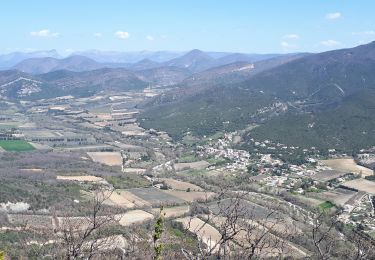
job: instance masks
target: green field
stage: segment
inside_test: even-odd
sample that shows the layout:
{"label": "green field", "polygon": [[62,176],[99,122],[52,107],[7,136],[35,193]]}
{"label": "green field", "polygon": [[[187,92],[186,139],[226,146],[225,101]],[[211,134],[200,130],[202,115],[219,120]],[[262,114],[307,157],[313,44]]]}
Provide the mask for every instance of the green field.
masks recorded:
{"label": "green field", "polygon": [[23,140],[0,140],[0,147],[4,149],[6,151],[15,152],[24,151],[28,151],[36,149],[33,146],[27,142]]}
{"label": "green field", "polygon": [[335,207],[335,206],[332,202],[328,201],[326,201],[322,203],[318,206],[320,208],[318,209],[325,210]]}

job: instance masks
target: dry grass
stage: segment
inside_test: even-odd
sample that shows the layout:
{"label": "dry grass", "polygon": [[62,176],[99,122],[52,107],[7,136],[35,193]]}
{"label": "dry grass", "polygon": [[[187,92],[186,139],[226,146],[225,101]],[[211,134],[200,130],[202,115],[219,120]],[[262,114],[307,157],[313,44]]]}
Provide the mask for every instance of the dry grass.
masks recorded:
{"label": "dry grass", "polygon": [[[183,206],[178,206],[174,207],[166,208],[163,209],[163,213],[165,213],[165,215],[163,215],[167,218],[172,218],[179,217],[189,212],[189,206],[185,205]],[[160,209],[156,208],[155,208],[152,210],[154,214],[158,214],[160,211]]]}
{"label": "dry grass", "polygon": [[322,160],[321,162],[335,170],[339,171],[348,172],[358,173],[362,173],[362,176],[368,176],[373,174],[372,170],[368,168],[358,165],[355,163],[354,159],[350,158],[348,159],[336,159]]}
{"label": "dry grass", "polygon": [[206,244],[209,249],[211,249],[215,247],[216,244],[216,250],[218,249],[217,242],[220,240],[221,236],[218,230],[209,224],[205,224],[202,220],[196,217],[191,218],[189,217],[184,217],[186,218],[182,218],[175,220],[178,222],[182,223],[184,227],[185,228],[189,230],[191,232],[198,235],[197,236],[202,240],[202,242]]}
{"label": "dry grass", "polygon": [[37,168],[23,168],[25,169],[20,169],[21,171],[28,172],[39,173],[44,171],[43,169]]}
{"label": "dry grass", "polygon": [[335,190],[327,191],[320,193],[311,193],[311,196],[314,196],[322,200],[323,201],[330,201],[337,205],[343,205],[350,199],[354,196],[355,196],[356,192],[348,190],[341,189],[337,189]]}
{"label": "dry grass", "polygon": [[375,194],[375,182],[364,179],[353,179],[355,180],[348,181],[343,184],[345,186],[356,189],[360,191],[363,191],[371,194]]}
{"label": "dry grass", "polygon": [[73,181],[86,182],[99,182],[104,180],[103,178],[89,175],[85,175],[81,176],[56,176],[56,179],[59,180]]}
{"label": "dry grass", "polygon": [[122,197],[134,204],[135,206],[140,207],[147,207],[152,205],[148,202],[142,199],[135,195],[130,192],[123,190],[119,190],[121,191],[117,191],[121,196]]}
{"label": "dry grass", "polygon": [[196,192],[192,191],[192,192],[181,191],[173,190],[162,190],[166,193],[173,196],[185,201],[190,202],[198,200],[204,200],[209,198],[213,196],[216,193],[210,192],[202,192],[204,191]]}
{"label": "dry grass", "polygon": [[110,195],[108,190],[107,192],[106,190],[105,195],[105,196],[109,198],[105,201],[105,204],[110,205],[116,206],[124,208],[134,208],[136,205],[129,200],[125,198],[125,197],[121,195],[121,192],[115,191],[111,192],[111,194]]}
{"label": "dry grass", "polygon": [[184,163],[178,163],[174,164],[174,167],[176,171],[180,171],[189,169],[193,169],[197,170],[204,169],[210,165],[208,162],[204,161],[196,161],[198,162]]}
{"label": "dry grass", "polygon": [[144,174],[146,171],[146,169],[140,168],[124,168],[123,171],[125,173],[129,173],[140,174]]}
{"label": "dry grass", "polygon": [[133,211],[129,211],[121,215],[121,217],[119,221],[119,224],[123,226],[129,226],[133,224],[138,224],[148,220],[152,220],[154,217],[154,215],[142,210],[131,210]]}
{"label": "dry grass", "polygon": [[202,191],[204,190],[200,187],[196,185],[192,184],[188,182],[179,181],[174,179],[166,178],[160,178],[160,180],[166,183],[171,189],[176,190],[181,190],[185,191],[188,189],[190,189],[192,191]]}
{"label": "dry grass", "polygon": [[111,166],[121,166],[122,164],[122,158],[120,152],[89,152],[87,153],[94,162],[96,162]]}

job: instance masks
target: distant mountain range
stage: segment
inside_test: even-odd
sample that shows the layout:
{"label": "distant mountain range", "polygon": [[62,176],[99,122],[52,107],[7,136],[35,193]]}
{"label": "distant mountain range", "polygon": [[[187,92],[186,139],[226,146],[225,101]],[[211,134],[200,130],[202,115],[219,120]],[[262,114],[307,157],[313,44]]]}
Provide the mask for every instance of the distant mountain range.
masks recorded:
{"label": "distant mountain range", "polygon": [[49,57],[39,58],[32,58],[24,60],[14,66],[13,69],[28,73],[34,74],[38,74],[47,73],[52,71],[63,70],[67,70],[76,72],[83,71],[95,70],[104,67],[101,64],[89,58],[82,56],[70,56],[70,57],[62,59],[53,58]]}
{"label": "distant mountain range", "polygon": [[191,74],[188,70],[181,69],[173,67],[158,67],[160,68],[133,71],[123,68],[103,68],[92,70],[77,72],[66,70],[58,70],[42,74],[34,75],[16,70],[0,71],[0,98],[14,100],[32,100],[46,98],[52,98],[65,95],[72,95],[78,97],[90,96],[102,91],[127,91],[137,89],[143,89],[151,85],[155,87],[162,87],[168,85],[173,85],[179,83]]}
{"label": "distant mountain range", "polygon": [[20,62],[21,62],[27,59],[34,58],[42,58],[46,57],[55,58],[61,58],[61,57],[57,52],[56,50],[49,50],[51,51],[47,51],[27,52],[28,53],[20,52],[15,52],[7,54],[0,55],[0,70],[4,70],[12,68],[14,66]]}
{"label": "distant mountain range", "polygon": [[[229,73],[221,80],[218,73],[213,72],[212,80],[207,80],[207,76],[198,78],[196,73],[191,76],[194,80],[187,78],[180,85],[181,91],[175,90],[160,97],[145,105],[146,111],[139,118],[144,127],[168,131],[176,138],[181,138],[188,132],[198,136],[209,135],[222,130],[232,131],[246,128],[250,124],[255,123],[261,125],[248,133],[249,139],[254,138],[263,141],[267,139],[271,139],[277,142],[306,147],[316,146],[325,149],[332,148],[349,152],[375,145],[375,42],[349,49],[345,49],[315,54],[308,54],[286,60],[270,66],[256,73],[249,73],[240,80],[227,80],[234,75],[238,79],[238,72]],[[261,63],[254,63],[254,68],[259,68]],[[268,59],[268,62],[278,60]],[[209,70],[203,72],[206,76]]]}
{"label": "distant mountain range", "polygon": [[176,139],[182,138],[188,133],[199,136],[206,136],[221,131],[233,131],[247,128],[251,124],[257,125],[255,129],[245,131],[245,144],[250,144],[253,139],[261,141],[268,139],[284,144],[310,148],[314,146],[324,150],[335,149],[350,153],[375,145],[375,42],[366,45],[316,54],[303,53],[297,54],[252,54],[205,52],[196,49],[186,53],[156,52],[129,53],[120,57],[118,53],[94,52],[85,55],[73,55],[66,58],[60,58],[55,51],[24,54],[19,53],[0,57],[0,61],[11,64],[12,70],[0,71],[0,97],[12,100],[30,100],[64,95],[89,96],[102,91],[126,91],[134,89],[143,89],[149,86],[158,87],[167,87],[171,90],[139,106],[143,111],[139,116],[139,121],[143,127],[167,131]]}
{"label": "distant mountain range", "polygon": [[[249,75],[278,64],[283,60],[289,60],[293,55],[254,55],[219,53],[206,53],[199,50],[194,50],[165,62],[158,62],[145,58],[134,63],[121,63],[99,62],[85,56],[75,55],[66,58],[44,57],[49,54],[58,56],[56,51],[32,53],[28,53],[25,57],[32,57],[23,60],[13,66],[11,70],[0,71],[0,94],[3,98],[18,99],[34,99],[52,97],[60,95],[88,96],[104,90],[123,91],[138,88],[145,88],[146,86],[161,87],[169,86],[178,89],[182,85],[187,92],[194,92],[193,88],[200,89],[221,82],[232,82],[246,80]],[[164,52],[152,53],[160,58]],[[251,60],[259,60],[255,68]]]}
{"label": "distant mountain range", "polygon": [[236,62],[254,62],[267,59],[278,56],[277,54],[247,54],[231,53],[205,52],[198,50],[193,50],[187,53],[169,52],[164,51],[156,52],[132,52],[128,53],[92,51],[74,53],[70,56],[65,58],[61,58],[56,51],[26,53],[16,53],[4,55],[0,55],[0,69],[14,69],[33,74],[40,74],[60,70],[66,70],[78,72],[83,71],[94,70],[102,68],[126,68],[130,70],[141,70],[162,67],[176,67],[189,70],[192,72],[199,72],[207,69],[224,65]]}

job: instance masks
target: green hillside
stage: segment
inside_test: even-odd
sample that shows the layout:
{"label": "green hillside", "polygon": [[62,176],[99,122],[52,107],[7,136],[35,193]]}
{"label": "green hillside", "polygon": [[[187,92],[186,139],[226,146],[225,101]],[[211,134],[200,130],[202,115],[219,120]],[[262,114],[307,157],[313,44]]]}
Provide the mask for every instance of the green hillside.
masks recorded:
{"label": "green hillside", "polygon": [[[183,98],[169,103],[149,107],[139,116],[142,126],[166,131],[176,138],[180,138],[188,131],[197,136],[209,135],[222,130],[231,131],[244,128],[251,123],[261,124],[251,134],[258,139],[273,139],[285,143],[311,147],[334,148],[351,151],[375,145],[374,131],[375,125],[374,115],[375,65],[375,42],[369,44],[350,49],[345,49],[306,56],[263,72],[250,78],[246,81],[233,84],[216,86]],[[259,113],[259,109],[266,110],[278,101],[288,106],[288,111],[284,113]]]}
{"label": "green hillside", "polygon": [[370,147],[375,145],[375,90],[366,90],[353,96],[346,98],[340,106],[332,110],[315,113],[300,115],[288,114],[271,120],[252,130],[248,136],[260,140],[271,139],[281,143],[309,148],[313,146],[323,149],[333,149],[349,152],[357,152],[361,149]]}

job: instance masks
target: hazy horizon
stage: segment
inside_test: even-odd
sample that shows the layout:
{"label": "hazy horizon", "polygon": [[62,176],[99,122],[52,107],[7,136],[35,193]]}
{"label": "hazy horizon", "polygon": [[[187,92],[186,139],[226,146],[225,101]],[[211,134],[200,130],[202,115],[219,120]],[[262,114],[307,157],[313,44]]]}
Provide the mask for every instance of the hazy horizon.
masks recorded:
{"label": "hazy horizon", "polygon": [[49,5],[39,0],[27,2],[17,0],[3,4],[0,22],[12,26],[4,26],[0,31],[5,40],[0,43],[0,54],[56,49],[63,57],[77,51],[95,50],[124,52],[161,51],[185,52],[194,49],[217,52],[260,53],[322,52],[334,49],[347,48],[370,42],[375,39],[375,21],[372,12],[375,3],[371,1],[345,1],[333,0],[328,3],[322,0],[316,1],[312,4],[295,0],[286,2],[273,0],[261,1],[238,1],[234,4],[228,1],[177,1],[124,1],[111,3],[94,0],[89,4],[70,0]]}

